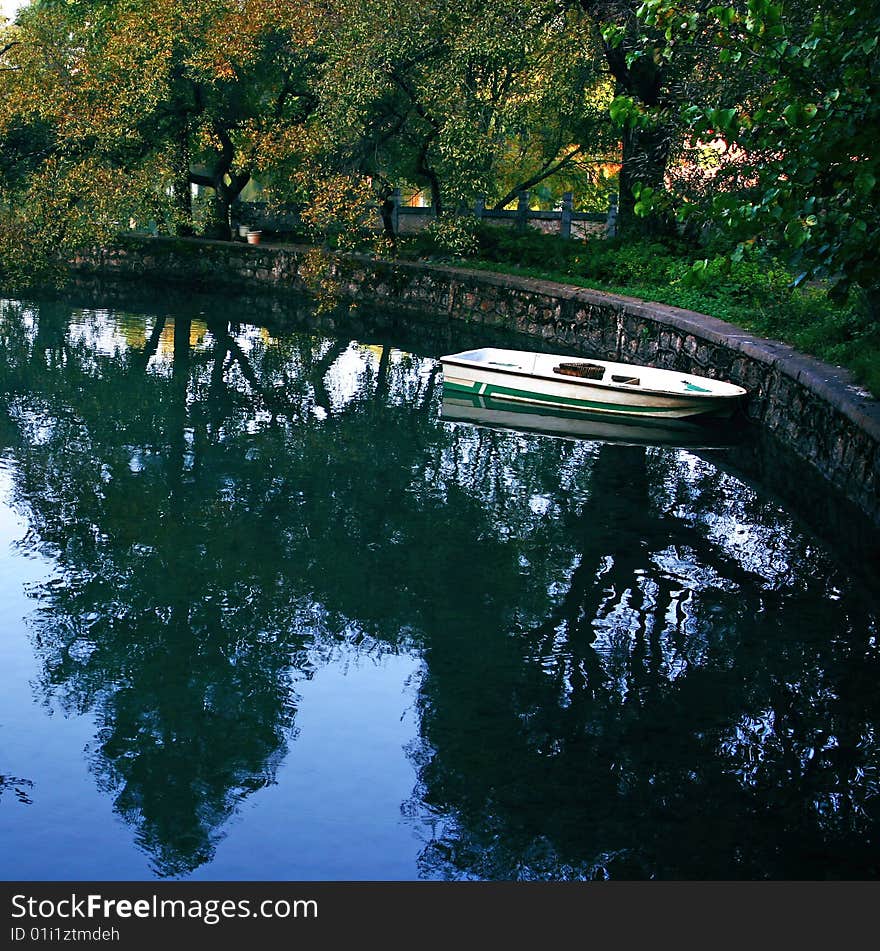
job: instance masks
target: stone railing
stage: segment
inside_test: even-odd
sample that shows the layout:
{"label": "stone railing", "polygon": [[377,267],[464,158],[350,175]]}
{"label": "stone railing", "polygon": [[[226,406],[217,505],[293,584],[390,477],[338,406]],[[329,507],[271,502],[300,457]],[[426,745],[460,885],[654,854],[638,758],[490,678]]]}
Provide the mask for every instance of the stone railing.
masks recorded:
{"label": "stone railing", "polygon": [[[541,339],[545,345],[596,356],[727,379],[749,390],[745,413],[781,439],[856,504],[874,522],[880,525],[880,403],[854,384],[846,371],[807,357],[784,344],[763,339],[718,319],[668,306],[557,283],[446,266],[348,256],[333,259],[330,273],[343,299],[423,313],[439,318],[522,332]],[[158,278],[213,288],[254,285],[308,292],[299,270],[306,248],[159,238],[127,238],[116,247],[87,255],[75,262],[79,268],[109,274]]]}

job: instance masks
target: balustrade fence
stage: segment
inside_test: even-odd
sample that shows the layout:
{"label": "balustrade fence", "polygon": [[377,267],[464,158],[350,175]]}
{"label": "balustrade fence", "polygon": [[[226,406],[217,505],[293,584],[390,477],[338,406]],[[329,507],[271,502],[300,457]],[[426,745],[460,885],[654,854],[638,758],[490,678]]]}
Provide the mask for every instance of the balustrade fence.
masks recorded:
{"label": "balustrade fence", "polygon": [[[607,212],[578,212],[573,209],[573,193],[565,192],[559,210],[531,210],[529,191],[518,193],[517,208],[498,210],[487,208],[483,199],[478,199],[474,207],[466,212],[477,219],[524,231],[528,228],[534,228],[548,234],[556,234],[564,238],[581,238],[597,234],[614,236],[616,232],[617,210],[617,195],[611,195]],[[234,227],[244,226],[279,233],[297,233],[303,231],[299,211],[295,206],[276,206],[269,208],[266,203],[237,201],[232,205],[232,222]],[[427,226],[436,217],[432,206],[411,206],[403,203],[400,190],[396,189],[391,196],[391,222],[395,234],[413,234]],[[375,227],[382,227],[377,207]]]}

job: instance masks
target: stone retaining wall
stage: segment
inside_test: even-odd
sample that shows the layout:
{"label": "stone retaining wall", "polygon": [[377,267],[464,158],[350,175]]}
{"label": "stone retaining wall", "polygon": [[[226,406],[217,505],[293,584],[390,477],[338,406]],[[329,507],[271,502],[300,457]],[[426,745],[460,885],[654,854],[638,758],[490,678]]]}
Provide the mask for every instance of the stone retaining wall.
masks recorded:
{"label": "stone retaining wall", "polygon": [[[747,415],[783,440],[880,526],[880,403],[854,384],[847,372],[805,356],[786,345],[758,337],[712,317],[659,304],[550,282],[423,263],[378,261],[364,256],[347,256],[333,261],[330,275],[345,300],[424,313],[443,318],[524,332],[542,340],[545,345],[583,354],[674,369],[732,381],[746,387],[750,394],[745,409]],[[212,288],[261,285],[307,292],[300,274],[304,248],[163,238],[126,238],[116,247],[84,256],[75,263],[80,269],[102,273],[157,278]]]}

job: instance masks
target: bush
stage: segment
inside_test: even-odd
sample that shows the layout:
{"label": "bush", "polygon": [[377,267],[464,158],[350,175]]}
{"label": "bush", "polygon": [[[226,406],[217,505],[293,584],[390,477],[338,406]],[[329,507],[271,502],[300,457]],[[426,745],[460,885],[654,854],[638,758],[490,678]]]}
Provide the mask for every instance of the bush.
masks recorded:
{"label": "bush", "polygon": [[475,219],[459,216],[432,220],[424,229],[414,235],[404,235],[398,239],[398,254],[402,257],[414,259],[449,260],[469,259],[481,256],[479,242],[477,237],[478,223]]}
{"label": "bush", "polygon": [[568,240],[555,235],[546,235],[532,228],[521,231],[511,228],[480,223],[476,230],[480,257],[517,266],[567,272],[579,250],[583,249],[583,242]]}

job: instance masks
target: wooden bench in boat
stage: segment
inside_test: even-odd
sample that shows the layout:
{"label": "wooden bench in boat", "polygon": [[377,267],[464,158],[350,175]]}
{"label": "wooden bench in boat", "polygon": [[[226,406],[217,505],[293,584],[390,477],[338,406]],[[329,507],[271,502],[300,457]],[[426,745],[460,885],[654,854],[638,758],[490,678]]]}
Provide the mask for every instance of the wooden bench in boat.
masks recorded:
{"label": "wooden bench in boat", "polygon": [[[554,367],[554,372],[563,375],[573,376],[586,379],[602,380],[606,369],[603,365],[586,362],[564,362]],[[612,374],[611,382],[639,386],[640,378],[636,376]]]}
{"label": "wooden bench in boat", "polygon": [[605,372],[605,367],[601,365],[587,362],[559,363],[554,369],[555,373],[589,379],[598,380],[602,378]]}

